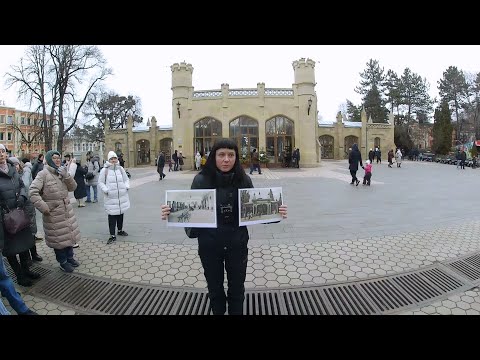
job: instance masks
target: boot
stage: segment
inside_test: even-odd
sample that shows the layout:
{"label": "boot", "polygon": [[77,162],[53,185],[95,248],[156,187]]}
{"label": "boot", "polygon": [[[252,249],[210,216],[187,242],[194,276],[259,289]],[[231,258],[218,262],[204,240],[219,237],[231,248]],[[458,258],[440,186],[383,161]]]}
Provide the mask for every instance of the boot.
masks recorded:
{"label": "boot", "polygon": [[28,287],[33,285],[33,282],[28,278],[27,278],[22,269],[16,257],[16,255],[12,256],[8,256],[7,259],[9,263],[17,278],[17,283],[22,286]]}
{"label": "boot", "polygon": [[19,254],[21,269],[22,269],[25,276],[31,279],[38,279],[42,276],[38,273],[34,272],[29,269],[30,268],[29,263],[30,257],[30,253],[31,252],[27,251]]}
{"label": "boot", "polygon": [[31,257],[33,261],[39,262],[43,261],[43,259],[42,257],[38,255],[37,250],[35,244],[30,250]]}

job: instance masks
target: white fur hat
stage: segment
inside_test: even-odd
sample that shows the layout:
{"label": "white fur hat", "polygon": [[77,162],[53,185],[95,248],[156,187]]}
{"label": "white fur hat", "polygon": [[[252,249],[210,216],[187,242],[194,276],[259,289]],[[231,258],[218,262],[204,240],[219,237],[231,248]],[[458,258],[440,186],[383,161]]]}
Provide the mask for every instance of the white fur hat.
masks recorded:
{"label": "white fur hat", "polygon": [[110,151],[108,154],[108,160],[111,160],[109,159],[116,157],[114,158],[118,158],[117,154],[113,151]]}

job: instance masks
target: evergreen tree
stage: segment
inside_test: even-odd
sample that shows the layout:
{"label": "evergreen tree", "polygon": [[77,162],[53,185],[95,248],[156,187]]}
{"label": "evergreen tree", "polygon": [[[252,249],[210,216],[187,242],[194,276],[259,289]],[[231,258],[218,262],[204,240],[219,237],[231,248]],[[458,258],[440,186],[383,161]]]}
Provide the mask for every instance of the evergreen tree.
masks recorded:
{"label": "evergreen tree", "polygon": [[347,110],[347,118],[350,120],[348,121],[357,122],[361,122],[361,106],[355,106],[351,101],[347,99],[347,106],[346,104]]}
{"label": "evergreen tree", "polygon": [[427,113],[431,111],[433,103],[428,93],[429,85],[427,81],[411,71],[409,68],[406,68],[400,80],[401,82],[400,92],[401,104],[405,106],[406,110],[406,115],[407,125],[413,120],[413,114],[417,114],[418,112]]}
{"label": "evergreen tree", "polygon": [[384,84],[387,98],[386,104],[390,104],[390,112],[393,114],[395,106],[397,108],[397,115],[398,113],[398,108],[401,101],[401,82],[396,73],[392,70],[388,70]]}
{"label": "evergreen tree", "polygon": [[433,149],[435,153],[444,155],[448,153],[452,146],[452,134],[453,128],[451,122],[451,116],[449,107],[447,102],[443,101],[440,107],[435,110],[434,118],[433,135]]}
{"label": "evergreen tree", "polygon": [[452,106],[455,112],[455,117],[457,128],[457,135],[462,131],[462,123],[459,112],[464,104],[465,104],[468,93],[468,87],[463,72],[458,70],[456,66],[450,66],[443,74],[443,79],[439,80],[438,85],[439,92],[442,102],[445,101],[451,106]]}
{"label": "evergreen tree", "polygon": [[364,99],[364,104],[367,117],[368,120],[371,116],[374,122],[381,123],[387,123],[388,111],[383,105],[383,101],[379,92],[375,85],[366,95]]}
{"label": "evergreen tree", "polygon": [[362,100],[367,114],[367,118],[372,117],[373,122],[386,122],[388,110],[384,107],[385,103],[383,99],[384,84],[385,78],[384,74],[384,69],[380,67],[378,60],[370,59],[364,72],[360,74],[361,78],[360,85],[354,90],[358,93],[363,95]]}

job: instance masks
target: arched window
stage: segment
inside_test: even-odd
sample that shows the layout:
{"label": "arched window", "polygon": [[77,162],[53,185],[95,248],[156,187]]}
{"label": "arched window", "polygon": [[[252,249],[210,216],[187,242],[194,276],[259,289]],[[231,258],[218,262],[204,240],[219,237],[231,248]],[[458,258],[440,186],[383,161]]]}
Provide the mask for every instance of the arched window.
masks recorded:
{"label": "arched window", "polygon": [[319,137],[319,141],[321,145],[321,158],[324,159],[334,159],[334,137],[329,135],[324,135]]}
{"label": "arched window", "polygon": [[216,139],[222,137],[222,123],[219,121],[211,117],[206,117],[194,123],[194,147],[195,153],[198,151],[205,154],[210,152]]}
{"label": "arched window", "polygon": [[291,159],[294,143],[294,122],[291,120],[283,116],[277,116],[268,120],[267,119],[265,128],[266,136],[266,149],[267,157],[269,157],[271,163],[287,167],[289,167],[291,163]]}
{"label": "arched window", "polygon": [[137,165],[146,165],[150,164],[150,142],[147,140],[142,139],[137,141]]}
{"label": "arched window", "polygon": [[115,153],[117,153],[117,155],[121,154],[122,152],[122,144],[120,142],[116,142],[115,145]]}
{"label": "arched window", "polygon": [[[165,157],[166,160],[171,159],[173,143],[173,140],[170,138],[165,138],[160,140],[160,151],[164,153]],[[155,154],[158,155],[160,154]]]}
{"label": "arched window", "polygon": [[356,143],[358,146],[358,137],[351,135],[344,138],[344,148],[345,158],[348,158],[350,150],[352,146],[352,145]]}
{"label": "arched window", "polygon": [[229,127],[229,137],[236,142],[239,149],[240,156],[244,157],[245,159],[249,159],[251,152],[255,149],[259,150],[258,147],[258,121],[255,120],[247,116],[240,116],[230,122]]}

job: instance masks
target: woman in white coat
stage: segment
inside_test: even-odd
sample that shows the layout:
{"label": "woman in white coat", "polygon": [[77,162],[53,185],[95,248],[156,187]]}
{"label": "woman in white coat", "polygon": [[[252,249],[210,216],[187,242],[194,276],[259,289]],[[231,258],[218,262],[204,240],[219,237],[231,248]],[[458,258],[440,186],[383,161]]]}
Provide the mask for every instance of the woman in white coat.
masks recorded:
{"label": "woman in white coat", "polygon": [[402,160],[402,156],[403,156],[401,151],[399,147],[396,152],[395,157],[398,169],[399,168],[401,167]]}
{"label": "woman in white coat", "polygon": [[111,151],[108,154],[108,160],[104,165],[99,175],[98,184],[104,195],[104,206],[108,216],[110,236],[106,244],[110,244],[116,240],[115,227],[117,227],[118,231],[117,235],[124,236],[128,235],[123,229],[123,216],[126,210],[128,210],[130,206],[128,191],[130,186],[128,177],[124,169],[119,165],[117,156],[115,152]]}

